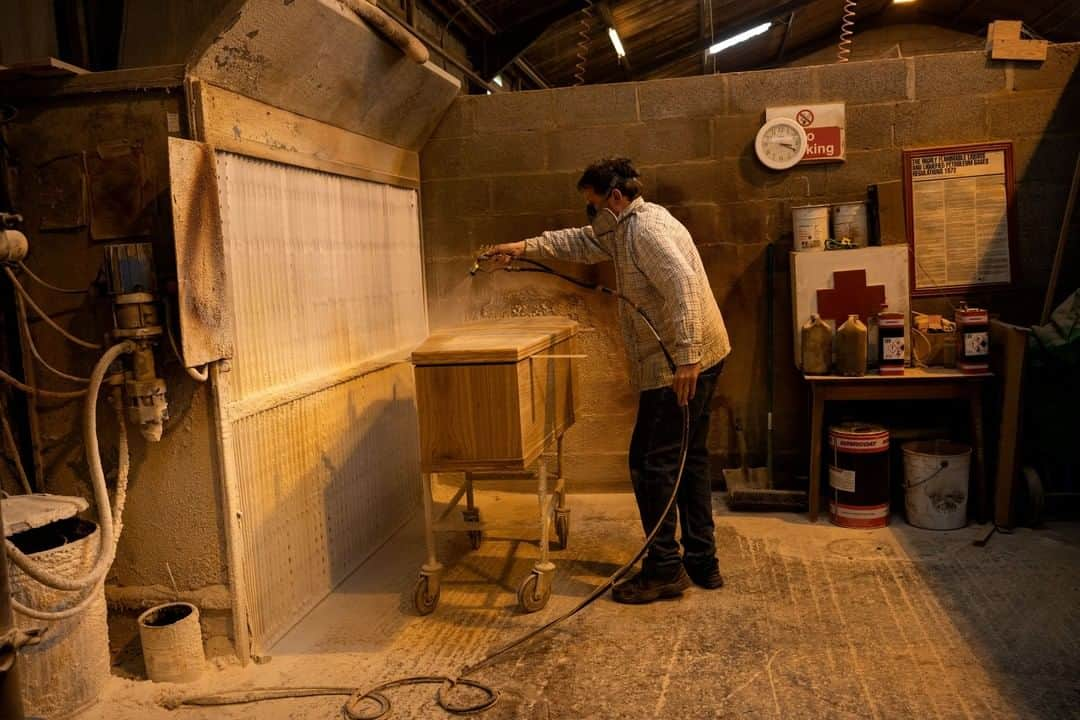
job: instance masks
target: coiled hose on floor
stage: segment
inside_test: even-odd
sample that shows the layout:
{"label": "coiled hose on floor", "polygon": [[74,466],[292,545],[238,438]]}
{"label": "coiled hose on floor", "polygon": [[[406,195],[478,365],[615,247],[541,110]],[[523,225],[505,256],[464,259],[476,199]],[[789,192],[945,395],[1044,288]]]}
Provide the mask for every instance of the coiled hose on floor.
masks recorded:
{"label": "coiled hose on floor", "polygon": [[[645,555],[675,503],[687,460],[690,434],[689,405],[682,407],[682,432],[678,468],[672,492],[657,524],[631,559],[619,568],[577,605],[548,622],[495,649],[482,659],[461,669],[457,677],[443,676],[413,676],[390,681],[366,690],[338,687],[260,688],[166,701],[166,707],[198,706],[207,707],[242,704],[271,700],[319,696],[349,696],[340,713],[348,720],[379,720],[389,714],[392,706],[384,691],[403,686],[431,684],[439,687],[434,701],[448,714],[463,716],[483,712],[495,706],[499,694],[493,687],[468,678],[478,671],[493,664],[508,653],[579,613],[601,597]],[[531,267],[507,267],[511,272],[537,272],[552,275],[584,289],[602,292],[617,298],[633,309],[643,320],[657,341],[672,372],[677,369],[674,361],[653,323],[641,307],[619,292],[598,283],[589,283],[565,274],[539,262],[525,258],[515,258],[515,262],[525,263]],[[449,692],[460,686],[479,692],[482,698],[471,703],[455,704],[448,696]]]}
{"label": "coiled hose on floor", "polygon": [[122,530],[122,516],[125,502],[130,459],[122,403],[114,396],[111,400],[118,422],[118,440],[119,462],[115,503],[111,503],[101,460],[97,429],[97,402],[102,384],[111,363],[124,354],[133,352],[137,346],[128,340],[109,347],[97,362],[91,375],[84,406],[83,419],[83,433],[87,461],[98,513],[100,540],[98,552],[93,568],[82,577],[72,578],[45,569],[21,551],[9,540],[5,540],[5,549],[12,562],[34,580],[53,589],[85,593],[75,604],[58,610],[44,610],[27,607],[12,598],[12,607],[21,614],[44,621],[57,621],[71,617],[81,612],[93,601],[96,588],[103,582],[115,556],[116,547]]}

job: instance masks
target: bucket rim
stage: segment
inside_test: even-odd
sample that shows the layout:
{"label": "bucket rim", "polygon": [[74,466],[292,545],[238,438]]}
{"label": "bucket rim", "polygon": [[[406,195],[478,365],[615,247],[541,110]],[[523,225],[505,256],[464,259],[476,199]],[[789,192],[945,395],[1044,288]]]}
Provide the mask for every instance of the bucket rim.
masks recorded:
{"label": "bucket rim", "polygon": [[962,443],[944,440],[922,440],[906,442],[900,447],[905,455],[921,456],[937,458],[944,457],[959,457],[970,456],[972,452],[972,447]]}
{"label": "bucket rim", "polygon": [[193,616],[198,618],[199,614],[198,607],[191,603],[184,601],[170,601],[172,602],[163,603],[150,607],[140,614],[137,619],[137,624],[140,628],[155,629],[162,627],[148,624],[145,619],[152,614],[167,608],[180,606],[186,608],[190,612],[169,625],[173,625],[186,619]]}

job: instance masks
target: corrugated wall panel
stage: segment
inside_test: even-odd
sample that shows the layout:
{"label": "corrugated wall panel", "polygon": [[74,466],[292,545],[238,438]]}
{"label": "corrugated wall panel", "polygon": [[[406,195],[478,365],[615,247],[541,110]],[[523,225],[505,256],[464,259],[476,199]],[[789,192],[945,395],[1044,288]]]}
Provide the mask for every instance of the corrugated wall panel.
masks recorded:
{"label": "corrugated wall panel", "polygon": [[414,191],[219,152],[218,162],[223,226],[229,264],[237,336],[235,392],[240,399],[270,388],[292,384],[300,377],[324,374],[391,351],[408,349],[424,339],[427,329],[420,255],[417,195]]}
{"label": "corrugated wall panel", "polygon": [[234,427],[244,533],[246,582],[250,600],[252,633],[264,649],[271,645],[407,519],[416,505],[419,470],[412,368],[404,362],[241,420]]}
{"label": "corrugated wall panel", "polygon": [[409,517],[418,500],[418,440],[412,368],[406,361],[358,376],[351,371],[374,359],[405,354],[427,334],[416,192],[219,152],[218,169],[224,243],[236,336],[235,355],[222,389],[230,415],[240,505],[245,582],[252,634],[257,649],[266,650]]}

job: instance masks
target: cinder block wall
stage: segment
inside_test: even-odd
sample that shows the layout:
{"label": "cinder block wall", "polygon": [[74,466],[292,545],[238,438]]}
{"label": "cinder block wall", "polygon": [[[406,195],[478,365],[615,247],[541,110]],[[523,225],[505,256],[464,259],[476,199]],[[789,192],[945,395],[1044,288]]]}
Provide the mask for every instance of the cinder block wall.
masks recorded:
{"label": "cinder block wall", "polygon": [[[433,327],[465,318],[561,313],[575,317],[591,330],[582,337],[590,359],[582,361],[582,415],[567,441],[570,480],[626,483],[625,456],[637,398],[629,387],[611,300],[582,293],[534,275],[465,278],[473,256],[481,245],[524,238],[550,228],[584,224],[583,202],[573,186],[584,165],[604,155],[624,154],[633,158],[644,173],[646,198],[664,204],[687,225],[697,242],[735,346],[718,391],[711,442],[722,463],[733,446],[724,408],[729,406],[745,419],[751,453],[764,451],[765,409],[765,246],[777,243],[775,286],[776,444],[779,463],[805,473],[806,394],[792,364],[790,300],[787,254],[791,248],[791,205],[862,199],[867,184],[900,179],[902,148],[994,140],[1014,141],[1022,274],[1012,291],[970,299],[1023,324],[1036,320],[1080,140],[1080,44],[1052,45],[1047,61],[1039,65],[990,62],[981,51],[622,84],[459,98],[422,153],[422,194],[427,282]],[[770,173],[754,158],[752,144],[767,105],[846,101],[848,157],[846,163],[799,167],[784,173]],[[1080,256],[1073,241],[1062,288],[1076,287]]]}

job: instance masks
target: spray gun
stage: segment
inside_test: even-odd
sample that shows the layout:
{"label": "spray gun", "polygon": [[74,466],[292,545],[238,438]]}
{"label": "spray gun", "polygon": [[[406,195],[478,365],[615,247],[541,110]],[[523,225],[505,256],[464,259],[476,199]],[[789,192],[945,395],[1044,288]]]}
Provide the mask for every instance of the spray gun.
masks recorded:
{"label": "spray gun", "polygon": [[114,326],[112,335],[117,341],[128,340],[136,344],[137,348],[132,354],[130,366],[114,374],[112,383],[123,384],[129,421],[139,426],[142,436],[152,443],[161,439],[164,422],[168,417],[165,381],[157,375],[153,352],[154,346],[164,333],[157,306],[156,277],[153,266],[152,247],[150,243],[125,243],[106,246],[104,267],[109,293],[112,297]]}

